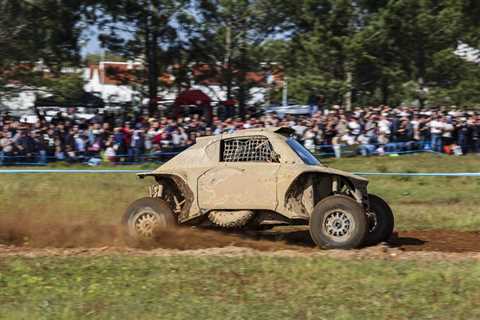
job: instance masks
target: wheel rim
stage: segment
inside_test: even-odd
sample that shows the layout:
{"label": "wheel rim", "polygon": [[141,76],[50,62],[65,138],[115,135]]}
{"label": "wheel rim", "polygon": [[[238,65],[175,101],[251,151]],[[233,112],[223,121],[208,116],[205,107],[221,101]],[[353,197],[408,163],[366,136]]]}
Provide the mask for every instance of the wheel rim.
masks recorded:
{"label": "wheel rim", "polygon": [[142,208],[135,214],[130,224],[132,230],[139,236],[143,238],[152,238],[154,233],[155,229],[159,227],[160,223],[159,218],[157,213],[150,208]]}
{"label": "wheel rim", "polygon": [[340,209],[336,209],[328,212],[325,216],[323,224],[326,235],[335,240],[344,240],[350,237],[351,234],[355,227],[354,217],[348,212],[344,210]]}

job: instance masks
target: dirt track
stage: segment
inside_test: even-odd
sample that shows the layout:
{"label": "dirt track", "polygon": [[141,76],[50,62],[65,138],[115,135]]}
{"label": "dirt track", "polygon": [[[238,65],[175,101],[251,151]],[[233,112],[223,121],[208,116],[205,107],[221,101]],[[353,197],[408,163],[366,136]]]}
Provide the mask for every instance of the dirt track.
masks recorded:
{"label": "dirt track", "polygon": [[18,217],[14,220],[0,220],[0,256],[36,256],[79,255],[83,256],[113,254],[162,256],[169,255],[244,255],[329,256],[353,258],[370,258],[406,259],[418,257],[457,259],[471,258],[480,259],[480,232],[465,232],[446,230],[402,231],[387,244],[359,250],[345,251],[323,251],[315,248],[306,228],[281,228],[266,232],[253,232],[238,234],[188,228],[184,228],[163,232],[150,247],[134,247],[126,243],[119,226],[111,225],[100,225],[92,221],[57,223],[44,220],[34,222],[29,219],[22,219]]}

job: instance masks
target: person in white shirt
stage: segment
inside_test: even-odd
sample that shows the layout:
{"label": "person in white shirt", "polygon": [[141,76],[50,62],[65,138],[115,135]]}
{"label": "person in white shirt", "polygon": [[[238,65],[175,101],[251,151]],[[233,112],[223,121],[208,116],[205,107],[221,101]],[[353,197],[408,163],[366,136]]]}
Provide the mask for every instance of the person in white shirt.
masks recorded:
{"label": "person in white shirt", "polygon": [[437,118],[433,119],[429,124],[431,135],[431,140],[432,150],[436,152],[442,152],[443,145],[442,142],[442,134],[444,130],[445,123],[442,116],[437,116]]}
{"label": "person in white shirt", "polygon": [[361,131],[361,127],[356,118],[352,118],[348,123],[348,127],[350,131],[350,134],[356,137],[360,135]]}
{"label": "person in white shirt", "polygon": [[420,133],[419,129],[420,125],[420,122],[417,115],[416,114],[410,122],[412,126],[413,132],[413,139],[416,141],[420,141]]}
{"label": "person in white shirt", "polygon": [[384,134],[388,136],[391,132],[390,127],[391,123],[387,120],[386,116],[382,115],[379,122],[378,120],[378,124],[379,132],[380,133]]}
{"label": "person in white shirt", "polygon": [[443,145],[451,145],[453,142],[453,135],[454,127],[449,120],[444,122],[442,137],[442,141]]}
{"label": "person in white shirt", "polygon": [[304,142],[304,146],[313,153],[315,152],[315,132],[311,129],[307,129],[304,133],[303,138]]}

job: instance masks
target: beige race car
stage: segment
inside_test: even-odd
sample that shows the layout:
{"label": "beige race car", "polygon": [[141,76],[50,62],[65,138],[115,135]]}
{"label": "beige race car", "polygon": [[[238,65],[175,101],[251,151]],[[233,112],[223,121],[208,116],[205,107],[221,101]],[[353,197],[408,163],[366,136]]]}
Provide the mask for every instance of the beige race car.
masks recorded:
{"label": "beige race car", "polygon": [[170,228],[179,225],[191,225],[208,227],[265,229],[285,225],[308,225],[312,239],[320,248],[337,249],[356,248],[365,245],[373,245],[387,240],[393,232],[394,220],[390,207],[380,197],[367,193],[368,179],[322,165],[317,159],[292,136],[294,131],[288,128],[264,128],[242,130],[234,133],[198,138],[196,143],[152,172],[139,174],[140,178],[153,177],[156,183],[150,187],[150,196],[138,199],[129,206],[124,215],[123,222],[129,236],[139,240],[150,239],[163,228]]}

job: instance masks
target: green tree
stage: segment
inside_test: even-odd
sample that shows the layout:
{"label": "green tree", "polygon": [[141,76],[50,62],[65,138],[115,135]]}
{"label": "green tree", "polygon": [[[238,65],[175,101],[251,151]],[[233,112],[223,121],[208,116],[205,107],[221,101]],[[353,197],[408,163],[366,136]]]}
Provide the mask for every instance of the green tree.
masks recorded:
{"label": "green tree", "polygon": [[103,45],[115,54],[119,54],[129,59],[144,58],[146,67],[145,71],[136,77],[140,85],[148,87],[149,113],[154,114],[157,109],[157,101],[159,84],[159,77],[173,63],[173,59],[182,45],[181,28],[189,24],[190,16],[188,9],[189,1],[185,0],[105,0],[97,2],[97,21],[101,30],[100,39]]}
{"label": "green tree", "polygon": [[259,0],[255,1],[245,0],[236,1],[232,0],[211,0],[200,2],[196,10],[200,13],[195,32],[196,36],[192,41],[192,50],[195,54],[195,59],[199,64],[208,65],[208,72],[201,73],[200,78],[194,79],[198,81],[204,78],[215,78],[226,90],[227,99],[235,99],[239,101],[240,114],[244,114],[246,103],[249,97],[250,88],[259,84],[249,77],[250,72],[262,72],[265,63],[273,62],[274,57],[263,55],[262,45],[282,33],[290,21],[285,11],[279,10],[285,2],[277,0]]}
{"label": "green tree", "polygon": [[[64,75],[62,72],[65,67],[75,67],[80,65],[80,42],[82,32],[85,26],[81,21],[86,8],[83,2],[78,0],[59,1],[55,0],[28,0],[16,1],[0,0],[0,23],[1,27],[0,34],[0,91],[4,94],[13,93],[26,87],[36,87],[50,93],[59,93],[56,89],[62,88],[62,94],[70,94],[63,89],[72,88],[71,94],[77,94],[81,89],[80,76]],[[48,78],[44,75],[48,69]],[[70,85],[65,86],[68,81]],[[12,82],[16,86],[11,86]]]}
{"label": "green tree", "polygon": [[[477,86],[475,76],[478,72],[478,66],[463,60],[453,53],[460,42],[477,45],[479,40],[479,1],[431,0],[348,1],[340,0],[306,0],[295,1],[294,28],[288,43],[284,62],[290,79],[290,90],[297,99],[305,101],[310,92],[318,92],[324,94],[331,103],[339,103],[347,99],[351,91],[353,101],[360,104],[375,103],[400,103],[406,100],[418,100],[421,104],[438,102],[440,97],[448,98],[453,103],[475,99],[472,94]],[[462,89],[466,94],[469,98],[462,98]]]}
{"label": "green tree", "polygon": [[[363,43],[368,54],[372,59],[369,65],[375,72],[375,77],[365,80],[381,89],[383,103],[391,101],[398,103],[407,97],[419,100],[421,104],[432,102],[438,99],[431,99],[430,95],[441,96],[441,91],[445,89],[445,93],[457,85],[469,72],[466,68],[473,68],[468,63],[453,54],[460,41],[473,38],[467,34],[473,27],[465,16],[466,9],[464,2],[447,0],[443,1],[429,0],[416,1],[408,0],[404,1],[389,1],[387,5],[377,11],[372,17],[370,26],[363,33]],[[467,73],[460,74],[460,70]]]}
{"label": "green tree", "polygon": [[101,54],[99,53],[90,53],[86,55],[83,59],[83,60],[86,65],[97,64],[98,64],[103,60],[107,61],[122,62],[124,61],[124,58],[121,56],[113,54],[110,52],[106,52]]}
{"label": "green tree", "polygon": [[362,48],[357,39],[359,33],[362,29],[364,22],[361,13],[361,9],[356,1],[338,0],[308,0],[293,2],[296,7],[294,18],[295,23],[289,40],[290,46],[290,51],[285,62],[287,72],[289,79],[289,87],[295,99],[306,103],[309,94],[320,93],[326,96],[331,103],[341,103],[345,98],[349,101],[352,83],[352,74],[358,57],[362,55]]}

